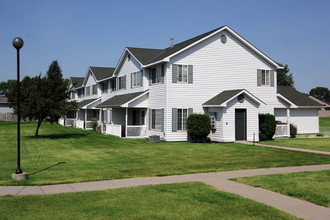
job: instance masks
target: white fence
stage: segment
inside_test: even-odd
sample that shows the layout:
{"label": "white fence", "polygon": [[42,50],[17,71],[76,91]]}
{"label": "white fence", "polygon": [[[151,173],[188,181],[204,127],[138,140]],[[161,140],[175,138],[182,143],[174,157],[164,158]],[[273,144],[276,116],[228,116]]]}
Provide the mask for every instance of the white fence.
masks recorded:
{"label": "white fence", "polygon": [[76,128],[79,128],[84,129],[84,121],[80,120],[77,120],[76,123]]}
{"label": "white fence", "polygon": [[12,114],[14,113],[9,113],[10,112],[6,113],[0,113],[0,121],[17,121],[17,115]]}
{"label": "white fence", "polygon": [[66,121],[65,125],[68,126],[75,126],[75,123],[76,119],[66,119]]}
{"label": "white fence", "polygon": [[64,126],[64,119],[62,118],[60,118],[58,122],[60,125]]}
{"label": "white fence", "polygon": [[277,124],[276,127],[276,129],[274,137],[288,137],[290,136],[290,132],[289,125],[287,124]]}
{"label": "white fence", "polygon": [[114,136],[121,137],[122,127],[121,125],[111,124],[106,124],[106,134],[112,135]]}
{"label": "white fence", "polygon": [[145,137],[146,135],[146,126],[142,125],[144,126],[136,125],[130,125],[128,126],[127,127],[127,137]]}

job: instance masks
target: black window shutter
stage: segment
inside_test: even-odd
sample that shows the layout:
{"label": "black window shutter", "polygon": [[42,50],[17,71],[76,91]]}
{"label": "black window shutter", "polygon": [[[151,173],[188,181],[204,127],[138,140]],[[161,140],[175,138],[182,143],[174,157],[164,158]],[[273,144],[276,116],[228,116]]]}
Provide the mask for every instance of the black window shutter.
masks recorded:
{"label": "black window shutter", "polygon": [[274,87],[274,70],[271,70],[270,73],[270,83],[271,87]]}
{"label": "black window shutter", "polygon": [[260,69],[258,69],[257,72],[257,86],[261,86],[262,75],[260,74],[262,74]]}
{"label": "black window shutter", "polygon": [[172,108],[172,131],[175,132],[177,131],[177,108]]}
{"label": "black window shutter", "polygon": [[162,108],[161,111],[161,132],[165,131],[164,130],[164,108]]}
{"label": "black window shutter", "polygon": [[176,64],[172,64],[172,83],[177,83],[177,65]]}
{"label": "black window shutter", "polygon": [[188,65],[188,83],[192,84],[193,82],[193,66],[192,65]]}

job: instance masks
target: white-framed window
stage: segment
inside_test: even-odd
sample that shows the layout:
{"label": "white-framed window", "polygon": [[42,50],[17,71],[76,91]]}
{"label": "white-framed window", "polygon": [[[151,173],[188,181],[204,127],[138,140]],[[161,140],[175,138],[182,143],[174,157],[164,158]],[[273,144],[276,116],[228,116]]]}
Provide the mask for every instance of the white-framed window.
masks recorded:
{"label": "white-framed window", "polygon": [[151,130],[156,130],[161,131],[162,127],[162,109],[151,109]]}
{"label": "white-framed window", "polygon": [[261,84],[267,86],[271,85],[270,84],[270,70],[261,70],[261,74],[262,80]]}
{"label": "white-framed window", "polygon": [[182,108],[183,109],[178,108],[177,111],[177,129],[178,131],[182,130],[182,131],[186,130],[187,119],[188,115],[188,109]]}
{"label": "white-framed window", "polygon": [[86,96],[90,96],[90,86],[87,86],[86,89],[86,93],[85,91]]}
{"label": "white-framed window", "polygon": [[78,98],[80,98],[84,96],[84,89],[82,88],[80,89],[78,89],[77,94],[78,94]]}
{"label": "white-framed window", "polygon": [[142,85],[142,72],[140,71],[136,72],[135,72],[131,74],[131,84],[132,88],[139,87],[143,86]]}
{"label": "white-framed window", "polygon": [[155,84],[165,83],[164,82],[164,71],[165,73],[164,65],[160,66],[159,66],[155,68],[151,68],[149,71],[150,77],[150,83],[151,81],[150,85]]}
{"label": "white-framed window", "polygon": [[125,76],[119,77],[118,80],[118,90],[125,90],[126,88],[126,74]]}
{"label": "white-framed window", "polygon": [[178,82],[187,83],[188,81],[188,65],[177,65],[177,76]]}
{"label": "white-framed window", "polygon": [[101,85],[101,94],[108,93],[108,81],[104,81],[106,82],[103,82],[99,85]]}
{"label": "white-framed window", "polygon": [[97,95],[97,85],[93,85],[93,95]]}
{"label": "white-framed window", "polygon": [[112,92],[116,91],[116,78],[112,79],[110,81],[110,91]]}

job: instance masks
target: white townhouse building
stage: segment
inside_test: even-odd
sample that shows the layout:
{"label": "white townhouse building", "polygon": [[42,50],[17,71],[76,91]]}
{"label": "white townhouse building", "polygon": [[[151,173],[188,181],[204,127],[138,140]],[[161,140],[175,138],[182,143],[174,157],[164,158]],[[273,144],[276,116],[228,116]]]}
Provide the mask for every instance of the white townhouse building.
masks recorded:
{"label": "white townhouse building", "polygon": [[226,142],[232,142],[238,140],[259,141],[259,126],[258,113],[269,113],[275,115],[278,124],[275,136],[289,136],[289,123],[295,124],[298,128],[298,133],[319,133],[318,110],[323,106],[290,87],[278,87],[276,70],[284,68],[267,56],[226,25],[219,28],[164,49],[153,49],[129,47],[125,48],[115,68],[96,67],[89,67],[86,76],[82,78],[70,78],[74,93],[71,98],[79,102],[79,110],[71,120],[76,127],[85,128],[90,128],[89,123],[92,117],[98,119],[102,132],[122,137],[145,137],[153,135],[158,135],[166,141],[187,141],[186,120],[191,113],[204,113],[209,114],[212,121],[212,130],[210,135],[211,141]]}

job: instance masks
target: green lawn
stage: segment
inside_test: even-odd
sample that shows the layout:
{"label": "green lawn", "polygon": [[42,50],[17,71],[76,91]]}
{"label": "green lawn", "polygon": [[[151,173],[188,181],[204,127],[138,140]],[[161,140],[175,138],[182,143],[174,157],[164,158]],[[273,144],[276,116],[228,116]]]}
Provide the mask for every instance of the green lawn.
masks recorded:
{"label": "green lawn", "polygon": [[330,117],[326,117],[328,118],[319,118],[319,122],[320,132],[324,134],[325,136],[330,137]]}
{"label": "green lawn", "polygon": [[210,186],[200,183],[183,183],[181,184],[159,185],[101,191],[58,194],[54,195],[34,196],[22,196],[14,197],[12,196],[0,197],[0,213],[1,219],[298,219],[292,215],[263,204],[235,195],[217,190]]}
{"label": "green lawn", "polygon": [[323,171],[301,172],[296,173],[282,174],[269,175],[240,178],[234,179],[239,182],[257,187],[261,187],[267,189],[286,195],[298,198],[309,201],[313,203],[327,207],[330,207],[330,170]]}
{"label": "green lawn", "polygon": [[272,145],[285,146],[293,147],[298,148],[310,149],[313,150],[326,151],[330,152],[330,138],[275,138],[275,139],[267,141],[260,141],[259,143]]}
{"label": "green lawn", "polygon": [[29,179],[19,181],[11,179],[11,175],[16,169],[16,123],[0,123],[0,159],[1,163],[0,176],[0,185],[38,185],[64,183],[147,176],[153,176],[233,170],[288,166],[293,166],[330,163],[330,156],[289,151],[241,144],[229,143],[196,144],[184,142],[164,142],[151,144],[144,140],[127,140],[104,135],[91,131],[87,131],[70,127],[65,127],[55,124],[43,123],[40,129],[40,138],[33,137],[36,126],[35,123],[28,122],[21,125],[21,169],[29,174]]}

